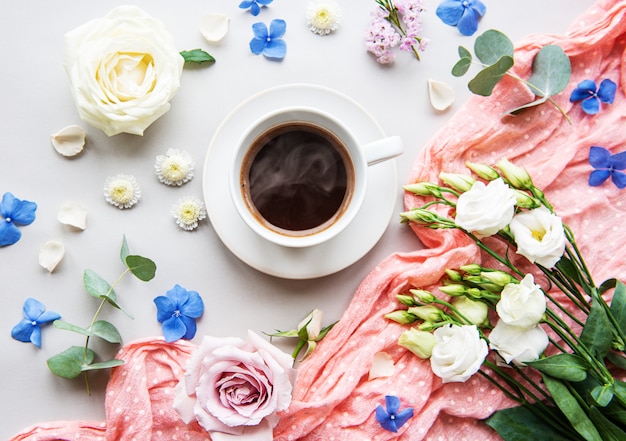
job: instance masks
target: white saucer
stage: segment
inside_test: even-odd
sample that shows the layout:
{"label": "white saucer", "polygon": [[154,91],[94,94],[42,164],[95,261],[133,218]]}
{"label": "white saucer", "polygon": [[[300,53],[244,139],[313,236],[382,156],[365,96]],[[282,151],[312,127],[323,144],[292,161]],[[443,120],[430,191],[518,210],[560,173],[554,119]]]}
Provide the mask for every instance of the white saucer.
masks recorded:
{"label": "white saucer", "polygon": [[252,267],[266,274],[289,279],[309,279],[325,276],[339,271],[353,264],[373,248],[385,231],[394,211],[398,192],[395,159],[369,166],[368,185],[364,203],[356,219],[337,236],[325,243],[307,248],[290,248],[277,245],[266,240],[255,234],[239,215],[230,197],[228,165],[233,161],[236,144],[242,132],[262,116],[278,108],[301,105],[320,109],[333,115],[347,126],[353,129],[358,141],[363,144],[385,137],[383,130],[367,111],[352,99],[331,89],[309,84],[290,84],[269,89],[251,97],[233,110],[220,125],[213,137],[205,159],[203,174],[203,192],[210,220],[215,231],[227,247],[239,258]]}

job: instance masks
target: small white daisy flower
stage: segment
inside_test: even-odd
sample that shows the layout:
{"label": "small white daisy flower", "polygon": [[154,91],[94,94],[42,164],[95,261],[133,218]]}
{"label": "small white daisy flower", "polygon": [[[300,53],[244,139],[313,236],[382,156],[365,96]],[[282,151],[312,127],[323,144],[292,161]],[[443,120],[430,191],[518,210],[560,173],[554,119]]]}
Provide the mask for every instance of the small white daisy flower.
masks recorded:
{"label": "small white daisy flower", "polygon": [[306,16],[308,28],[313,32],[320,35],[326,35],[337,29],[341,19],[341,10],[336,0],[309,0]]}
{"label": "small white daisy flower", "polygon": [[206,218],[207,214],[206,208],[203,202],[195,196],[187,196],[182,198],[172,206],[171,212],[176,220],[176,224],[183,229],[189,231],[193,230],[198,226],[198,222]]}
{"label": "small white daisy flower", "polygon": [[195,164],[193,159],[187,152],[169,148],[165,155],[157,155],[155,163],[155,169],[159,181],[167,185],[180,186],[193,178],[194,174],[193,172]]}
{"label": "small white daisy flower", "polygon": [[141,191],[136,179],[131,175],[119,174],[117,175],[108,177],[105,182],[104,191],[104,195],[107,202],[121,209],[130,208],[140,200],[141,196]]}

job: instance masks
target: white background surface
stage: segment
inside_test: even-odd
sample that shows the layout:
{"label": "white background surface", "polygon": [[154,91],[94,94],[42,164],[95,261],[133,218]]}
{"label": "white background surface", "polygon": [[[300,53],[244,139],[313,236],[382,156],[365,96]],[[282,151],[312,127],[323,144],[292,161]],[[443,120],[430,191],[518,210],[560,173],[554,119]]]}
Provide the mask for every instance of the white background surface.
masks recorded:
{"label": "white background surface", "polygon": [[[6,439],[30,425],[53,420],[104,420],[104,389],[107,376],[92,375],[94,394],[88,398],[82,380],[69,381],[55,377],[46,367],[46,359],[72,345],[83,345],[82,337],[49,327],[43,330],[43,349],[12,340],[10,330],[20,319],[24,299],[33,296],[72,323],[87,326],[98,304],[82,289],[82,272],[89,268],[112,283],[124,269],[118,257],[123,233],[127,237],[131,252],[152,258],[158,265],[156,278],[147,284],[127,276],[117,288],[118,300],[137,317],[132,321],[117,310],[108,309],[99,317],[115,323],[126,342],[161,334],[152,299],[178,284],[201,293],[207,309],[199,323],[196,343],[204,333],[219,336],[244,336],[248,327],[258,332],[291,329],[312,307],[324,310],[326,324],[339,319],[362,279],[389,253],[415,250],[421,245],[395,215],[380,242],[360,261],[337,274],[313,280],[285,280],[263,274],[242,263],[221,242],[207,221],[191,234],[178,228],[169,213],[170,205],[186,194],[202,195],[202,165],[210,139],[218,125],[233,108],[248,97],[271,86],[296,82],[312,83],[330,87],[354,98],[376,118],[387,134],[403,136],[407,151],[398,160],[397,212],[401,212],[401,185],[405,183],[417,152],[467,98],[467,78],[456,79],[450,75],[459,43],[471,49],[475,37],[491,27],[503,30],[514,42],[531,33],[563,33],[575,18],[594,3],[590,0],[484,0],[488,9],[474,37],[464,37],[435,17],[436,1],[427,0],[423,35],[432,40],[420,63],[406,53],[399,53],[395,65],[380,67],[364,49],[364,37],[375,0],[340,0],[344,19],[338,32],[322,38],[305,28],[306,0],[276,0],[256,18],[237,8],[239,0],[180,1],[144,0],[133,3],[164,22],[181,50],[202,47],[216,57],[218,63],[208,68],[185,68],[180,89],[169,112],[147,130],[145,136],[119,135],[111,138],[81,122],[74,107],[63,67],[63,34],[89,20],[102,16],[121,3],[105,0],[99,2],[12,0],[4,2],[0,22],[0,83],[2,91],[0,194],[9,191],[19,198],[38,202],[37,218],[32,225],[20,228],[24,236],[16,245],[0,248],[0,392],[0,439]],[[276,17],[287,20],[287,57],[280,63],[250,54],[251,24],[258,21],[268,23]],[[180,189],[159,184],[153,170],[154,158],[171,147],[187,150],[196,160],[196,177]],[[105,177],[119,173],[134,174],[142,188],[143,198],[133,209],[121,211],[107,204],[101,194]],[[68,124],[81,124],[89,136],[85,153],[76,159],[65,159],[50,146],[49,136]],[[199,17],[206,12],[224,12],[231,18],[229,34],[219,46],[209,46],[199,33]],[[448,82],[458,91],[455,105],[445,113],[433,110],[427,99],[427,78]],[[69,199],[80,203],[88,210],[88,226],[85,232],[72,231],[55,219],[59,206]],[[40,244],[55,239],[66,245],[66,258],[52,275],[36,263]],[[97,353],[111,356],[117,348],[95,346]]]}

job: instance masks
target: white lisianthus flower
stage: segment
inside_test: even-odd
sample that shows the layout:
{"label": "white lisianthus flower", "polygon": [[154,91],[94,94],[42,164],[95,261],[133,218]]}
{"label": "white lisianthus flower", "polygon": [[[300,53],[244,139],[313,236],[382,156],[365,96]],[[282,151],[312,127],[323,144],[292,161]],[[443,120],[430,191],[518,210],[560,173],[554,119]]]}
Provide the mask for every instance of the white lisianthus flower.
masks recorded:
{"label": "white lisianthus flower", "polygon": [[561,218],[553,214],[546,207],[541,207],[515,215],[511,222],[510,227],[511,231],[514,236],[517,247],[517,253],[527,258],[530,262],[539,264],[547,268],[553,268],[563,255],[565,249],[566,241],[564,230]]}
{"label": "white lisianthus flower", "polygon": [[447,325],[434,330],[435,342],[430,359],[432,372],[442,379],[443,383],[454,382],[465,382],[475,373],[479,370],[488,353],[487,343],[480,336],[477,327],[473,325]]}
{"label": "white lisianthus flower", "polygon": [[457,311],[465,317],[472,324],[478,326],[483,326],[488,324],[488,320],[489,306],[484,302],[470,299],[464,295],[460,297],[457,297],[453,304]]}
{"label": "white lisianthus flower", "polygon": [[501,358],[508,364],[512,363],[518,366],[524,366],[528,362],[537,360],[546,348],[549,342],[548,337],[546,333],[541,326],[537,326],[527,329],[509,325],[500,320],[491,332],[489,336],[490,344],[490,348],[496,351]]}
{"label": "white lisianthus flower", "polygon": [[411,329],[404,331],[400,336],[398,340],[398,344],[410,351],[417,356],[423,359],[427,359],[431,357],[435,342],[435,337],[432,333],[413,328]]}
{"label": "white lisianthus flower", "polygon": [[486,185],[480,181],[475,182],[470,190],[460,195],[457,201],[455,223],[466,231],[472,232],[480,238],[494,235],[509,224],[514,215],[516,199],[515,192],[499,178],[490,182]]}
{"label": "white lisianthus flower", "polygon": [[534,279],[532,274],[527,274],[520,283],[511,283],[506,285],[501,292],[501,297],[496,306],[496,310],[501,320],[509,325],[527,329],[534,327],[541,321],[546,309],[546,304],[545,295],[538,285],[534,284]]}
{"label": "white lisianthus flower", "polygon": [[151,17],[137,6],[121,6],[112,10],[103,18],[92,20],[65,34],[65,68],[70,81],[71,91],[80,116],[83,120],[111,136],[122,132],[141,135],[147,127],[170,109],[169,103],[179,88],[184,60],[176,48],[172,37],[161,22]]}

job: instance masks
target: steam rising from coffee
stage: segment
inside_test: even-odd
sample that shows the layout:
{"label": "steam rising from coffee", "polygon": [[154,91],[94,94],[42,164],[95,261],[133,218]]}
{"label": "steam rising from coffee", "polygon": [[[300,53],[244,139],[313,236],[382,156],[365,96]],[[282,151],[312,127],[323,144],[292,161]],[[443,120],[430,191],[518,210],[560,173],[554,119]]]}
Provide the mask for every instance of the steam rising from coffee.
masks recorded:
{"label": "steam rising from coffee", "polygon": [[267,222],[282,229],[293,231],[301,231],[315,228],[328,222],[341,208],[347,193],[351,173],[347,167],[344,158],[347,154],[340,142],[331,134],[315,126],[304,123],[291,123],[271,129],[255,142],[251,150],[258,152],[249,162],[248,189],[252,203]]}

